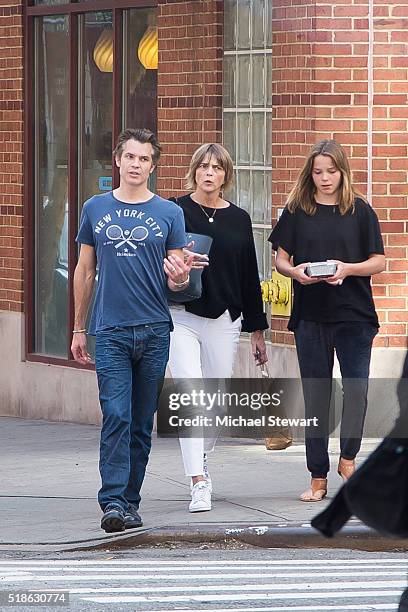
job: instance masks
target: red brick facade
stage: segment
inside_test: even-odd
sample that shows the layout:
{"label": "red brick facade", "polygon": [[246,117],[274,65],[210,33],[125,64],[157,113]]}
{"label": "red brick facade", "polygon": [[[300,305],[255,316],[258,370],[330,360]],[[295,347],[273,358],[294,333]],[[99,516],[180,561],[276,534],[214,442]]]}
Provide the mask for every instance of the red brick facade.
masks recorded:
{"label": "red brick facade", "polygon": [[21,311],[23,307],[23,141],[23,50],[22,5],[16,0],[6,0],[0,7],[0,175],[0,310]]}
{"label": "red brick facade", "polygon": [[[370,199],[380,219],[386,248],[387,271],[374,278],[374,292],[381,325],[380,335],[375,342],[376,346],[405,347],[408,321],[407,296],[407,246],[406,223],[408,219],[408,161],[407,156],[408,128],[408,42],[406,31],[408,7],[391,0],[273,0],[273,189],[274,219],[286,196],[310,145],[320,138],[334,137],[342,143],[350,156],[356,184]],[[274,319],[272,323],[273,341],[292,345],[294,337],[286,331],[286,320]]]}
{"label": "red brick facade", "polygon": [[[374,279],[374,291],[382,327],[376,345],[401,347],[406,345],[408,318],[407,257],[408,181],[408,41],[406,33],[408,7],[392,0],[273,0],[273,219],[281,207],[310,145],[320,137],[335,137],[344,145],[350,156],[356,182],[363,192],[368,193],[381,222],[387,251],[387,271]],[[219,0],[161,1],[158,7],[159,44],[158,131],[165,150],[158,179],[158,190],[164,194],[183,191],[183,180],[191,153],[202,141],[222,141],[222,60],[223,2]],[[6,0],[0,7],[0,55],[2,59],[0,71],[0,310],[23,311],[22,279],[23,275],[23,55],[22,1]],[[273,319],[273,341],[291,345],[292,335],[285,332],[287,319]]]}
{"label": "red brick facade", "polygon": [[158,188],[166,195],[184,191],[183,179],[193,151],[204,142],[222,142],[222,60],[223,2],[219,0],[208,0],[201,2],[191,0],[182,2],[159,2],[158,26],[159,30],[158,118],[158,132],[164,151],[159,172]]}

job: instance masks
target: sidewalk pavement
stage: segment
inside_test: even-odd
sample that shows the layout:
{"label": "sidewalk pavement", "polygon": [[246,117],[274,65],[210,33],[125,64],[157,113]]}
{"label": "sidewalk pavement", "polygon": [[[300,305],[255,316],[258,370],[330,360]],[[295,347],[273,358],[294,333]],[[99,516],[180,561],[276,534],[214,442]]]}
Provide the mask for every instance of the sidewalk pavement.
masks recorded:
{"label": "sidewalk pavement", "polygon": [[[151,457],[142,491],[141,514],[145,525],[141,528],[118,534],[105,534],[99,527],[101,513],[95,497],[99,486],[98,460],[99,426],[24,420],[6,417],[0,417],[0,443],[2,462],[0,502],[0,550],[80,550],[84,549],[147,546],[169,543],[201,543],[238,541],[263,547],[320,547],[357,548],[365,550],[390,550],[408,548],[405,542],[383,539],[354,520],[342,532],[341,537],[326,541],[309,526],[310,519],[328,503],[342,482],[336,472],[338,454],[335,443],[331,446],[332,470],[330,475],[328,500],[317,504],[300,503],[297,495],[308,486],[308,475],[305,468],[304,445],[294,445],[284,451],[266,451],[262,441],[233,439],[221,439],[208,460],[213,483],[213,511],[203,513],[188,513],[190,496],[188,479],[184,476],[178,439],[154,438]],[[360,461],[377,445],[377,440],[364,441]]]}

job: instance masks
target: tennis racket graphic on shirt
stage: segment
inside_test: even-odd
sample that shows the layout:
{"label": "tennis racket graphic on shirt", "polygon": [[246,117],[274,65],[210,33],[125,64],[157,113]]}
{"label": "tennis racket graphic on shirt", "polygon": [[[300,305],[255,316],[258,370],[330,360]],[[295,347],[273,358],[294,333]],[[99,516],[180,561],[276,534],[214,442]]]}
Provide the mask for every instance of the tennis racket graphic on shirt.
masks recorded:
{"label": "tennis racket graphic on shirt", "polygon": [[117,225],[112,225],[107,228],[106,232],[106,236],[111,240],[115,241],[122,240],[115,245],[116,250],[117,249],[124,244],[129,244],[133,249],[137,248],[135,244],[131,241],[141,241],[145,239],[148,235],[148,230],[143,226],[137,226],[132,229],[131,232],[128,230],[123,231],[121,227]]}

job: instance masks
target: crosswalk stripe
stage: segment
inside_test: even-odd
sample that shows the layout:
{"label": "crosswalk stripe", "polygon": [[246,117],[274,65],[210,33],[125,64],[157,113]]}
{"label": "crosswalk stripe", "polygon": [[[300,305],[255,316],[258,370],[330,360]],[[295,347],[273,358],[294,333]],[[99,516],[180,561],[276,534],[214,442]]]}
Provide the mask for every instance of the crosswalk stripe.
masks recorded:
{"label": "crosswalk stripe", "polygon": [[[224,595],[191,595],[158,597],[154,596],[147,597],[137,596],[116,596],[94,597],[81,597],[83,601],[98,603],[147,603],[151,602],[162,603],[191,602],[206,602],[227,601],[231,602],[244,600],[249,601],[254,601],[264,599],[265,594],[243,594],[242,596]],[[352,599],[357,598],[381,598],[400,595],[400,591],[386,591],[357,591],[343,592],[339,593],[338,591],[313,593],[290,593],[290,599],[325,599],[329,598],[334,599],[339,598],[344,599],[348,598]],[[275,599],[287,599],[289,593],[278,593],[274,592],[270,594]]]}
{"label": "crosswalk stripe", "polygon": [[[70,574],[47,574],[43,575],[25,574],[20,574],[16,572],[14,575],[10,574],[2,577],[0,572],[0,582],[26,582],[31,580],[36,581],[71,581],[76,580],[80,581],[101,580],[119,581],[126,580],[157,580],[158,576],[161,580],[170,580],[177,581],[191,579],[191,574],[167,575],[148,575],[133,573],[120,574],[116,575],[101,573],[97,573],[84,575]],[[286,573],[276,573],[246,574],[245,578],[293,578],[314,578],[320,574],[315,573],[304,572]],[[391,572],[383,571],[381,572],[363,572],[359,573],[359,579],[363,576],[375,578],[377,576],[406,576],[406,571],[401,571]],[[218,573],[216,574],[200,574],[200,580],[208,580],[231,579],[243,577],[235,574]],[[324,577],[348,577],[352,578],[356,576],[355,572],[351,571],[345,571],[341,572],[325,572]]]}
{"label": "crosswalk stripe", "polygon": [[309,612],[395,610],[400,594],[406,586],[408,563],[407,557],[399,557],[352,559],[275,559],[247,560],[239,559],[197,560],[113,559],[108,555],[98,560],[48,560],[26,559],[17,561],[0,559],[0,588],[21,585],[35,593],[44,584],[55,585],[68,591],[78,604],[101,604],[111,608],[116,604],[128,605],[133,610],[156,606],[160,612]]}
{"label": "crosswalk stripe", "polygon": [[141,593],[189,591],[193,588],[194,592],[201,591],[267,591],[276,589],[299,590],[303,589],[307,591],[319,589],[332,589],[334,585],[336,588],[349,589],[357,586],[362,589],[375,587],[378,588],[403,588],[407,585],[405,581],[372,581],[358,582],[356,585],[349,582],[321,583],[280,583],[256,585],[199,585],[195,584],[194,588],[191,584],[175,586],[153,587],[134,587],[116,588],[102,587],[86,589],[84,588],[70,589],[70,592],[75,594],[94,593],[112,592],[117,593]]}
{"label": "crosswalk stripe", "polygon": [[[207,608],[203,609],[193,608],[194,612],[273,612],[277,611],[282,612],[311,612],[312,608],[309,606],[296,606],[284,607],[280,606],[276,607],[275,606],[271,607],[266,607],[234,608]],[[379,604],[362,604],[340,605],[333,605],[313,606],[313,612],[325,612],[331,610],[339,611],[340,610],[352,610],[353,612],[357,610],[362,610],[366,612],[370,610],[392,610],[395,612],[395,604],[388,604],[383,603]],[[183,608],[177,607],[177,612],[192,612],[192,608]],[[148,611],[151,612],[165,612],[163,610]]]}
{"label": "crosswalk stripe", "polygon": [[[151,560],[97,560],[64,560],[63,563],[59,560],[29,560],[29,565],[62,566],[82,566],[99,564],[106,565],[163,566],[172,565],[170,566],[185,567],[198,566],[202,569],[212,565],[217,566],[227,566],[240,565],[244,566],[287,565],[319,565],[325,567],[329,565],[345,563],[345,558],[338,558],[340,559],[316,560],[307,559],[301,560],[255,560],[209,560],[204,563],[202,561],[193,560],[186,562],[181,561]],[[403,564],[408,565],[407,559],[405,558],[384,558],[365,560],[354,560],[346,559],[349,566],[354,565],[358,566],[368,564],[378,565],[391,564]],[[0,560],[0,566],[14,566],[28,563],[28,561],[4,560]]]}
{"label": "crosswalk stripe", "polygon": [[[94,562],[92,566],[85,567],[81,566],[76,567],[71,565],[67,566],[63,565],[57,566],[36,566],[29,564],[23,564],[20,566],[0,566],[0,573],[3,574],[7,572],[9,573],[33,571],[40,572],[72,571],[73,567],[77,572],[85,572],[98,571],[102,569],[107,572],[122,572],[125,568],[117,566],[111,567],[102,564],[98,568],[98,563]],[[162,567],[154,568],[155,575],[159,575],[163,572],[177,572],[187,569],[192,572],[201,572],[212,568],[205,565],[196,567],[180,566],[175,565],[174,567]],[[249,571],[262,569],[251,566],[243,566],[237,567],[227,565],[214,567],[217,571],[232,570],[235,572],[245,572],[245,574],[236,573],[237,576],[247,575]],[[297,565],[285,566],[284,564],[268,567],[265,571],[269,569],[280,570],[304,570],[304,565],[300,561]],[[357,567],[358,571],[365,570],[378,570],[379,565],[368,563]],[[150,571],[150,567],[133,567],[129,564],[125,569],[137,571]],[[307,569],[319,571],[326,569],[326,565],[307,565]],[[344,560],[334,565],[330,565],[330,570],[340,569],[344,568],[345,563]],[[408,570],[408,560],[400,564],[402,569]],[[389,567],[394,570],[400,569],[394,564]],[[350,565],[347,560],[347,565]]]}

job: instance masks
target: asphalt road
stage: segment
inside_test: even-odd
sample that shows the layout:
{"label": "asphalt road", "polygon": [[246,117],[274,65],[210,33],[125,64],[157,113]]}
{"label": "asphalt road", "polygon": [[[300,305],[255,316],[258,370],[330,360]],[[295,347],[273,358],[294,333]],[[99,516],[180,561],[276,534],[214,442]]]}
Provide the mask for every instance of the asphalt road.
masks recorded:
{"label": "asphalt road", "polygon": [[[291,550],[244,548],[238,545],[237,549],[202,548],[140,549],[117,553],[106,551],[86,554],[36,555],[3,555],[0,559],[0,609],[25,611],[46,610],[83,612],[91,610],[164,612],[169,611],[219,612],[223,610],[234,610],[238,612],[309,611],[342,611],[397,610],[399,597],[407,582],[408,560],[404,553],[372,553],[331,549]],[[6,607],[6,596],[29,591],[39,596],[55,591],[69,592],[69,606],[47,606],[43,603],[36,607],[18,603]]]}

